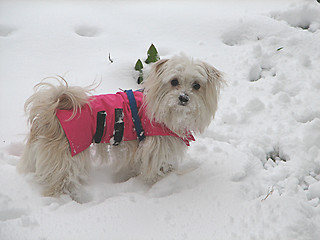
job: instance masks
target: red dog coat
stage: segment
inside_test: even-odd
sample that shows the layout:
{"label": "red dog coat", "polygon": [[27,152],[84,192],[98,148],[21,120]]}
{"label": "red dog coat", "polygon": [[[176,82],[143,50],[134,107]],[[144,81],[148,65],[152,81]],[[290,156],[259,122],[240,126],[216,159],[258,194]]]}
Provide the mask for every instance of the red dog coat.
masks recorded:
{"label": "red dog coat", "polygon": [[[59,120],[69,142],[72,156],[76,155],[89,147],[93,141],[93,138],[96,132],[97,126],[97,118],[98,112],[103,111],[106,113],[106,119],[102,137],[100,143],[111,143],[114,136],[115,122],[115,109],[122,109],[124,126],[123,131],[123,140],[126,141],[136,140],[137,136],[132,119],[132,116],[128,98],[126,92],[118,92],[115,94],[109,94],[94,96],[90,98],[90,103],[83,106],[71,120],[73,110],[57,110],[56,115]],[[141,123],[145,136],[174,136],[182,139],[189,147],[189,141],[195,141],[193,135],[189,132],[186,138],[181,138],[163,125],[155,122],[150,121],[146,114],[146,109],[141,107],[143,100],[143,93],[135,90],[134,95],[139,113]]]}

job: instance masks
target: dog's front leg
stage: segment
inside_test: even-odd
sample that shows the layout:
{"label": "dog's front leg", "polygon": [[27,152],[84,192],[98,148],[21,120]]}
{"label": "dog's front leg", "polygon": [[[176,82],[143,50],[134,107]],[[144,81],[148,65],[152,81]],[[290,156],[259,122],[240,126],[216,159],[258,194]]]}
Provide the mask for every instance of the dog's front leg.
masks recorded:
{"label": "dog's front leg", "polygon": [[140,172],[141,176],[145,181],[150,182],[154,182],[167,173],[177,168],[177,164],[183,157],[184,153],[186,149],[186,144],[179,138],[171,136],[149,136],[144,140],[140,143],[135,156],[135,161],[140,163]]}

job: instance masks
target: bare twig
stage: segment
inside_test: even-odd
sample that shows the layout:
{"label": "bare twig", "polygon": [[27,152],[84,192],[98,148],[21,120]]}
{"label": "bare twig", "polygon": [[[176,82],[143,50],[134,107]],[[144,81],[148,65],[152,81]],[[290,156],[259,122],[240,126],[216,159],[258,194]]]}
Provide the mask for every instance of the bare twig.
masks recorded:
{"label": "bare twig", "polygon": [[110,52],[108,58],[111,63],[115,62],[111,59],[111,55]]}
{"label": "bare twig", "polygon": [[269,196],[271,196],[274,191],[274,186],[272,186],[265,198],[261,200],[261,202],[266,200]]}

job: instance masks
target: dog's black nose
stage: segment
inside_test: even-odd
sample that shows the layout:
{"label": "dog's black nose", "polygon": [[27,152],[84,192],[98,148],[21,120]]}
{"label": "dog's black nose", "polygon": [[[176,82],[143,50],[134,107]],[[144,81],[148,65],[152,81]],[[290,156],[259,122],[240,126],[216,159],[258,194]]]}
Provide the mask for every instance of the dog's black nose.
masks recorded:
{"label": "dog's black nose", "polygon": [[186,94],[181,94],[179,97],[180,105],[186,105],[190,99],[188,95]]}

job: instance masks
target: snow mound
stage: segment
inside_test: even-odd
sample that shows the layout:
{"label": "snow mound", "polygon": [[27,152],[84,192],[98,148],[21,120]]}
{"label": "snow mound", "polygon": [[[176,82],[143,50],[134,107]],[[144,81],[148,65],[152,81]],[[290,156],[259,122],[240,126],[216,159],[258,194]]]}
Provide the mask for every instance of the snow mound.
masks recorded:
{"label": "snow mound", "polygon": [[284,36],[285,26],[282,26],[271,18],[267,16],[257,18],[251,17],[246,16],[246,17],[241,18],[230,27],[225,28],[223,33],[221,37],[224,44],[229,45],[229,46],[240,45],[248,43],[257,42],[266,38],[273,36]]}
{"label": "snow mound", "polygon": [[284,11],[276,11],[271,13],[272,17],[278,20],[282,20],[286,22],[291,26],[300,28],[314,32],[320,29],[320,4],[315,1],[307,3],[305,3],[299,6],[293,7],[291,9]]}

